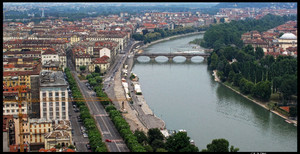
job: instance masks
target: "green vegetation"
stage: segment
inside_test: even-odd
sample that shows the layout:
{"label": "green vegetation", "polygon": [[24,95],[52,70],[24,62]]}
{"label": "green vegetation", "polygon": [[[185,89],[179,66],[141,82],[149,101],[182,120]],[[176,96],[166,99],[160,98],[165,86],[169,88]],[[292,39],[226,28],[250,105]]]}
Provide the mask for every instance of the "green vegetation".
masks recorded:
{"label": "green vegetation", "polygon": [[194,40],[189,42],[189,44],[195,44],[199,45],[201,43],[202,39],[197,38]]}
{"label": "green vegetation", "polygon": [[170,152],[199,152],[199,150],[197,146],[191,144],[189,140],[191,139],[188,137],[186,132],[180,132],[173,134],[174,135],[168,137],[166,143],[166,149]]}
{"label": "green vegetation", "polygon": [[207,144],[207,149],[204,149],[200,152],[238,152],[239,150],[239,148],[234,148],[234,146],[231,146],[229,149],[229,143],[226,139],[220,138],[222,139],[215,139],[211,142],[213,143]]}
{"label": "green vegetation", "polygon": [[[288,103],[292,103],[298,101],[292,97],[297,95],[297,59],[290,56],[280,56],[276,59],[270,55],[264,56],[262,48],[258,47],[254,49],[251,45],[244,46],[240,39],[241,36],[244,32],[253,30],[264,31],[282,24],[289,20],[294,20],[296,16],[285,16],[281,17],[268,14],[259,20],[248,19],[244,21],[233,21],[227,24],[221,24],[210,27],[205,33],[203,42],[201,42],[201,46],[208,47],[212,47],[214,50],[208,59],[208,68],[212,70],[218,70],[217,76],[218,75],[222,82],[227,82],[231,86],[236,86],[241,93],[265,102],[269,102],[272,94],[276,94],[279,93],[279,98],[275,101],[278,101],[278,106],[273,107],[272,108],[280,111],[279,106],[286,106]],[[296,111],[293,111],[291,115],[295,115]],[[234,58],[236,62],[230,63]]]}
{"label": "green vegetation", "polygon": [[247,18],[246,20],[232,21],[229,23],[219,24],[211,26],[205,33],[203,40],[201,43],[201,46],[207,48],[219,49],[224,46],[230,45],[234,45],[240,48],[243,46],[243,43],[241,39],[240,39],[242,34],[249,31],[256,30],[260,32],[266,31],[267,30],[278,26],[290,20],[296,20],[297,16],[284,16],[282,17],[269,14],[265,16],[258,20],[252,19]]}
{"label": "green vegetation", "polygon": [[160,29],[156,28],[155,27],[154,32],[148,32],[148,30],[144,30],[143,33],[143,34],[134,33],[132,37],[136,40],[140,41],[144,41],[145,44],[160,39],[176,35],[184,34],[199,31],[205,31],[207,27],[204,26],[200,27],[185,27],[179,26],[171,30],[165,29]]}
{"label": "green vegetation", "polygon": [[83,97],[77,85],[75,80],[72,75],[69,68],[66,68],[65,71],[70,87],[73,96],[77,107],[79,107],[80,111],[80,117],[83,121],[84,126],[87,128],[88,136],[91,147],[91,150],[95,152],[107,152],[107,147],[106,149],[105,143],[102,142],[102,138],[100,133],[98,129],[94,120],[90,114],[88,107],[87,107]]}
{"label": "green vegetation", "polygon": [[79,67],[81,72],[81,74],[86,70],[86,66],[83,65]]}
{"label": "green vegetation", "polygon": [[138,142],[138,138],[131,132],[129,124],[126,121],[122,116],[120,112],[114,107],[110,105],[108,106],[106,106],[106,110],[109,114],[109,115],[115,126],[124,140],[127,146],[130,150],[132,152],[146,152],[145,148]]}

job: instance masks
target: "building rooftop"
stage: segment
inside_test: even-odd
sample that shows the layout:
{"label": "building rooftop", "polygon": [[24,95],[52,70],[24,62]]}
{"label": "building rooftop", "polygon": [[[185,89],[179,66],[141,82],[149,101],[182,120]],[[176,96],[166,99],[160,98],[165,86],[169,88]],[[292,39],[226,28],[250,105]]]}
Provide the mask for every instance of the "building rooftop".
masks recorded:
{"label": "building rooftop", "polygon": [[40,87],[49,87],[56,86],[54,87],[59,86],[67,86],[67,83],[63,76],[63,72],[61,71],[41,71],[40,76]]}
{"label": "building rooftop", "polygon": [[281,39],[289,39],[289,40],[293,39],[297,39],[297,35],[296,37],[293,33],[287,33],[283,34],[280,38]]}

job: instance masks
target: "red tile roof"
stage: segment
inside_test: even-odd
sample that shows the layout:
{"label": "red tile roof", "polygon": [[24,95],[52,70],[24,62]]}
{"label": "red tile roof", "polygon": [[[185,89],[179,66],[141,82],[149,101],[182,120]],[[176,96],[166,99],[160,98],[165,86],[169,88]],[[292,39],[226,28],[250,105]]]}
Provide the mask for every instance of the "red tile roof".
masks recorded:
{"label": "red tile roof", "polygon": [[281,106],[280,108],[288,112],[289,112],[290,107],[288,106]]}
{"label": "red tile roof", "polygon": [[105,55],[99,58],[96,58],[93,60],[94,64],[104,64],[108,63],[108,61],[109,57]]}

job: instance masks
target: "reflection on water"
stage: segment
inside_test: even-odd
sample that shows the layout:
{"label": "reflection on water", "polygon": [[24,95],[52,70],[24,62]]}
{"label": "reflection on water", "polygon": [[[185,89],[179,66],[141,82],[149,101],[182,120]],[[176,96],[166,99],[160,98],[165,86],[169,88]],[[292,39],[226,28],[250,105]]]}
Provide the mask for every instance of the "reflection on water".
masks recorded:
{"label": "reflection on water", "polygon": [[[147,103],[156,115],[164,120],[168,129],[175,130],[182,129],[186,129],[190,137],[194,140],[197,147],[201,150],[205,148],[208,143],[217,138],[224,138],[228,140],[230,145],[240,148],[240,152],[247,151],[263,151],[267,152],[274,151],[297,151],[297,128],[291,124],[287,124],[283,119],[246,99],[220,84],[214,81],[211,75],[212,71],[207,70],[207,63],[202,60],[200,63],[189,62],[176,63],[162,62],[155,62],[142,63],[136,61],[133,70],[139,77],[142,90]],[[161,51],[169,52],[170,47],[184,47],[190,41],[200,36],[190,36],[177,40],[173,40],[151,46],[151,48],[147,48],[144,52],[163,52]]]}

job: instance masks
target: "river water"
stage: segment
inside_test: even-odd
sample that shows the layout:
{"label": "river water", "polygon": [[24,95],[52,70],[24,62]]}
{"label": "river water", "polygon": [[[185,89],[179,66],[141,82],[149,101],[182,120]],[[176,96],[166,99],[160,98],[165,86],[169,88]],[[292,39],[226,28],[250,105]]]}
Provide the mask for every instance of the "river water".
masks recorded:
{"label": "river water", "polygon": [[[192,58],[192,63],[186,63],[184,57],[176,57],[173,63],[169,63],[165,57],[156,57],[157,62],[146,62],[151,58],[145,57],[139,57],[137,62],[135,62],[132,72],[136,73],[139,77],[142,91],[147,103],[154,113],[157,116],[165,121],[167,129],[172,130],[176,130],[183,129],[187,130],[188,135],[195,143],[199,150],[206,149],[206,145],[210,143],[213,139],[224,138],[228,140],[229,144],[239,148],[239,152],[297,152],[297,127],[292,124],[286,123],[284,119],[237,94],[224,86],[214,81],[212,76],[212,72],[207,69],[207,63],[200,57],[196,57]],[[152,45],[145,49],[145,52],[155,53],[197,50],[187,43],[197,38],[203,38],[202,34],[183,37],[166,41]]]}

